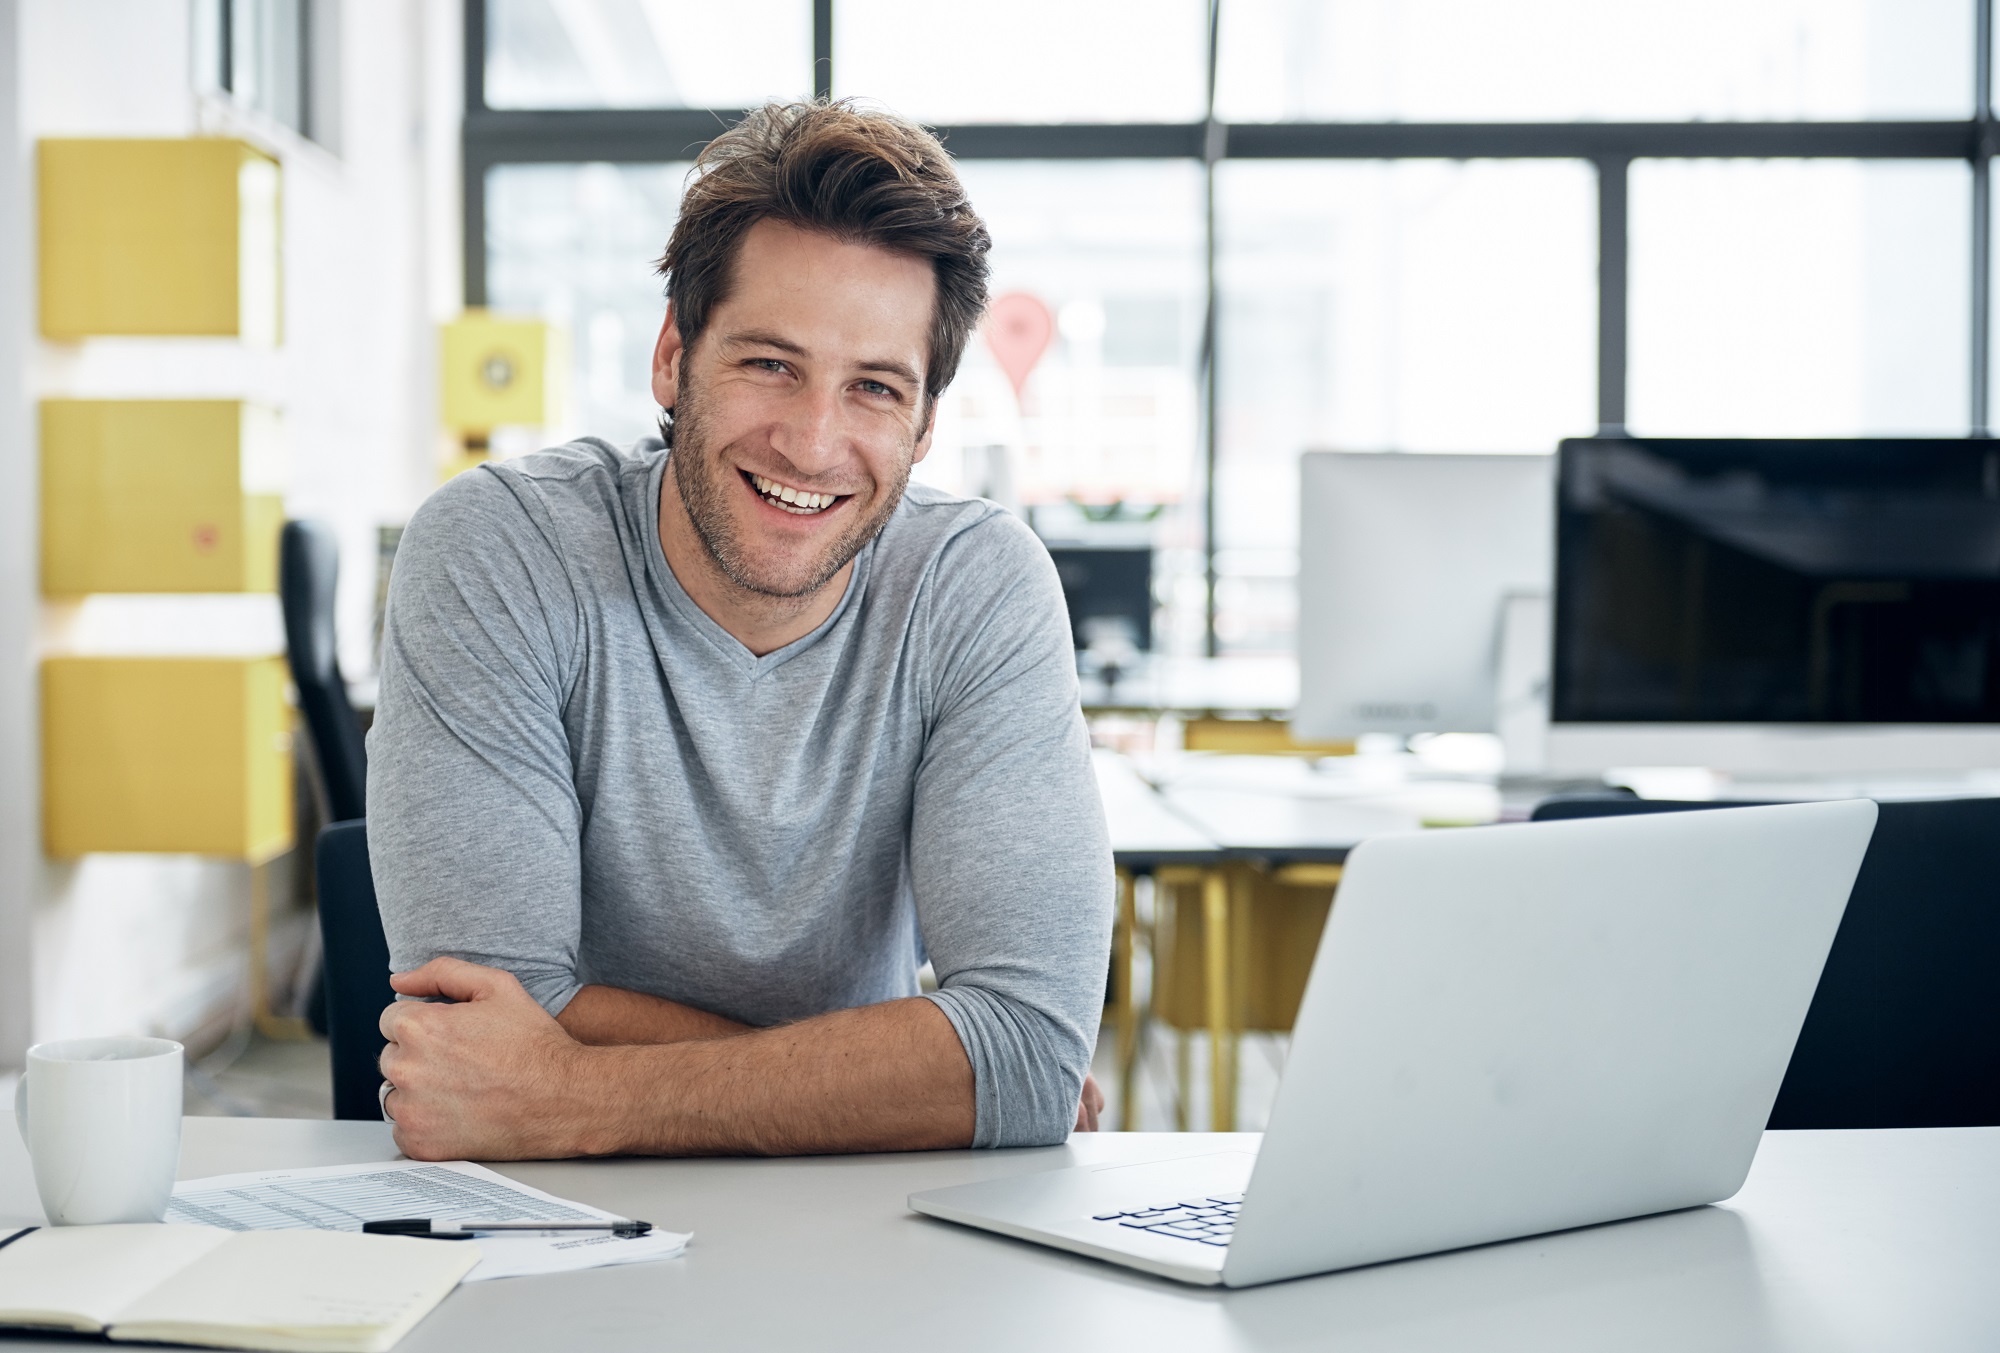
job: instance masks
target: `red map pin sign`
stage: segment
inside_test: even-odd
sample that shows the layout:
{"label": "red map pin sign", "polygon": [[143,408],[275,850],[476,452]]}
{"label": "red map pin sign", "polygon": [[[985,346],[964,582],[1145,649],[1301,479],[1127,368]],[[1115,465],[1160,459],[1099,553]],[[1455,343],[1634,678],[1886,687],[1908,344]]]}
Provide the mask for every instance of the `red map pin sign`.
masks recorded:
{"label": "red map pin sign", "polygon": [[1022,395],[1027,377],[1046,350],[1054,334],[1055,320],[1050,308],[1033,294],[1017,291],[1002,295],[992,302],[984,328],[987,345],[1009,380],[1018,400]]}

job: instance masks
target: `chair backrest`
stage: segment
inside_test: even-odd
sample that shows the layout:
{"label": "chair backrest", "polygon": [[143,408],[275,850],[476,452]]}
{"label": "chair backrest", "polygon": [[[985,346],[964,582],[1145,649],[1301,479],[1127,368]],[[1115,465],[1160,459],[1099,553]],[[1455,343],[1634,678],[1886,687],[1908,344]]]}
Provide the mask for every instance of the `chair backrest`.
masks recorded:
{"label": "chair backrest", "polygon": [[365,817],[366,754],[364,741],[339,670],[336,648],[334,613],[339,553],[332,531],[323,523],[307,519],[286,522],[280,540],[279,583],[290,671],[297,690],[330,820],[341,821]]}
{"label": "chair backrest", "polygon": [[326,826],[317,841],[316,865],[328,1011],[334,1114],[337,1119],[380,1120],[377,1059],[384,1044],[378,1025],[382,1010],[396,998],[389,984],[389,953],[376,901],[363,821],[346,821]]}
{"label": "chair backrest", "polygon": [[[1866,1128],[2000,1125],[2000,883],[2000,798],[1882,802],[1876,829],[1769,1120],[1771,1128]],[[1741,806],[1568,796],[1536,808],[1535,819]]]}
{"label": "chair backrest", "polygon": [[1606,791],[1554,795],[1538,803],[1530,816],[1533,821],[1565,820],[1574,818],[1701,810],[1730,807],[1766,806],[1769,801],[1734,800],[1728,801],[1687,801],[1643,799],[1634,794]]}

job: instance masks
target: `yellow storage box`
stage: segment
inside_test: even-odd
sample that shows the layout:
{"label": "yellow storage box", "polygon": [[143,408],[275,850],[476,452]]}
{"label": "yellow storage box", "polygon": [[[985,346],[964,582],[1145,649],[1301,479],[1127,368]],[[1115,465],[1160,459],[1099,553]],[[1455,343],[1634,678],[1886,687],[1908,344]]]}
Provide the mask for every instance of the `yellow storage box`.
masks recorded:
{"label": "yellow storage box", "polygon": [[441,328],[441,413],[444,426],[461,434],[482,435],[502,426],[548,426],[556,421],[556,397],[561,383],[556,367],[564,353],[560,333],[542,320],[499,316],[474,308]]}
{"label": "yellow storage box", "polygon": [[263,406],[236,401],[200,400],[46,400],[41,411],[41,573],[43,594],[269,592],[275,590],[284,465],[276,414]]}
{"label": "yellow storage box", "polygon": [[188,853],[265,861],[291,848],[293,827],[291,728],[282,658],[235,658],[58,656],[45,659],[41,668],[44,848],[51,857],[70,858],[93,852]]}
{"label": "yellow storage box", "polygon": [[72,340],[101,335],[220,335],[268,345],[279,341],[281,328],[279,164],[243,141],[224,138],[189,139],[44,139],[38,153],[40,332],[49,339]]}

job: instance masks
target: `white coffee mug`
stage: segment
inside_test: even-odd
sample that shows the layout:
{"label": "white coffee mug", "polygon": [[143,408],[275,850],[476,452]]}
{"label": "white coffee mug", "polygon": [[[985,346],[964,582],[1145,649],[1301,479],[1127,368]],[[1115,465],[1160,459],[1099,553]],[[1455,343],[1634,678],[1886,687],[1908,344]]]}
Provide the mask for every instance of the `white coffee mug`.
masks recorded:
{"label": "white coffee mug", "polygon": [[178,1168],[182,1109],[183,1047],[172,1040],[142,1037],[106,1037],[49,1042],[30,1047],[15,1099],[16,1119],[32,1160],[39,1195],[49,1223],[63,1225],[162,1221]]}

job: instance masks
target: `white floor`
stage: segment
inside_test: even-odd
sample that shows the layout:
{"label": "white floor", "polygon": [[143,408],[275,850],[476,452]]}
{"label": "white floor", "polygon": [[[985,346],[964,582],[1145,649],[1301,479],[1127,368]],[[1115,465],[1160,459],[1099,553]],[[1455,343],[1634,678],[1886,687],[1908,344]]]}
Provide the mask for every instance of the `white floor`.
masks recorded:
{"label": "white floor", "polygon": [[184,1090],[185,1113],[194,1116],[329,1118],[333,1114],[328,1046],[325,1040],[283,1041],[264,1039],[245,1030],[190,1067]]}

